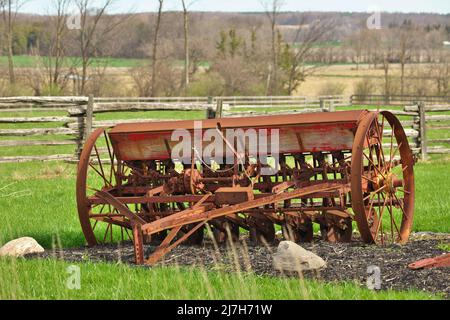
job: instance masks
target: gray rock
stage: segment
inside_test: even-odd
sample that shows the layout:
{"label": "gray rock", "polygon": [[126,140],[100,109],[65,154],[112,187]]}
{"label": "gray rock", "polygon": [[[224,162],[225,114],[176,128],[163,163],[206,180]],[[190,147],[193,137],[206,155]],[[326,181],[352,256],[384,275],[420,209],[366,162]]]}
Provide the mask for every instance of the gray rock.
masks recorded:
{"label": "gray rock", "polygon": [[317,270],[326,267],[326,263],[322,258],[311,252],[303,248],[297,244],[293,242],[289,241],[282,241],[279,245],[277,251],[273,257],[273,265],[275,269],[282,271],[296,272],[300,272],[310,270]]}
{"label": "gray rock", "polygon": [[22,257],[28,254],[37,253],[41,253],[45,251],[43,247],[39,245],[39,244],[35,239],[28,237],[25,237],[10,241],[0,248],[0,257],[5,256],[18,257]]}

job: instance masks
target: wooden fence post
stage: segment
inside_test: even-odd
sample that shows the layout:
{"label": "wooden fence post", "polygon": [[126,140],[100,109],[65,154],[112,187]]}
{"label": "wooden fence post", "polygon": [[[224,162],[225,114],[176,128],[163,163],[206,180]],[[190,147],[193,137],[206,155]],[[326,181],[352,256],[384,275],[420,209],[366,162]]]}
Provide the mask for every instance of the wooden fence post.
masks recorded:
{"label": "wooden fence post", "polygon": [[334,101],[332,100],[329,101],[328,111],[330,112],[334,112],[335,110]]}
{"label": "wooden fence post", "polygon": [[421,156],[422,160],[427,160],[428,156],[427,151],[427,145],[426,124],[426,116],[425,103],[423,102],[419,102],[418,104],[419,116],[419,126],[420,130],[419,132],[420,136],[420,140]]}
{"label": "wooden fence post", "polygon": [[76,106],[76,107],[68,109],[68,116],[75,119],[73,122],[72,128],[76,130],[76,136],[75,140],[77,146],[75,152],[75,159],[79,160],[81,155],[82,150],[85,139],[86,127],[86,121],[87,105],[88,101],[83,101],[83,103]]}
{"label": "wooden fence post", "polygon": [[208,96],[208,107],[206,111],[206,118],[208,119],[212,119],[216,118],[216,111],[213,107],[213,103],[214,99],[212,96]]}
{"label": "wooden fence post", "polygon": [[93,124],[93,119],[94,103],[94,99],[93,95],[90,95],[88,99],[88,102],[86,110],[85,123],[85,131],[84,136],[86,140],[92,132]]}
{"label": "wooden fence post", "polygon": [[217,103],[215,115],[215,118],[222,118],[223,112],[223,101],[220,97],[218,100],[217,98]]}

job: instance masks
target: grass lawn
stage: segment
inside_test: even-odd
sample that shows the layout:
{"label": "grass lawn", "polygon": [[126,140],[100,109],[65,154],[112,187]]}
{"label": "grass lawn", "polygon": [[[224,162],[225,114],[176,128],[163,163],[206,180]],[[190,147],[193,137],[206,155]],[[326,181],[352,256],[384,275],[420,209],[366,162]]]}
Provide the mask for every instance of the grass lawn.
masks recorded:
{"label": "grass lawn", "polygon": [[7,259],[0,259],[0,299],[154,299],[163,300],[172,299],[193,300],[202,299],[225,300],[250,300],[263,299],[274,300],[281,299],[285,300],[310,299],[390,299],[437,299],[441,297],[417,291],[398,292],[394,291],[373,292],[354,283],[325,283],[317,281],[303,281],[299,279],[283,279],[258,276],[251,274],[233,274],[221,272],[208,272],[200,268],[159,267],[151,269],[127,266],[120,264],[93,263],[87,262],[78,265],[80,269],[81,286],[80,290],[70,290],[65,286],[69,275],[67,269],[68,263],[52,260],[35,260],[31,261]]}

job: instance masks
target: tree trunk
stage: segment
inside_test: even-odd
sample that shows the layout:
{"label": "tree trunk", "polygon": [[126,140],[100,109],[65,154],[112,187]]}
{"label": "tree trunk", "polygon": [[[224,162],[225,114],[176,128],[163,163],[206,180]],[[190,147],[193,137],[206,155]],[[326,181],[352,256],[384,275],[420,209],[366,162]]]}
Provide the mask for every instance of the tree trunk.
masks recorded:
{"label": "tree trunk", "polygon": [[186,91],[190,81],[189,66],[190,66],[189,45],[189,14],[184,0],[182,2],[183,6],[184,28],[184,38],[185,44],[184,42],[185,56],[185,78],[184,85]]}
{"label": "tree trunk", "polygon": [[13,59],[13,23],[12,0],[8,0],[8,9],[7,26],[7,30],[8,60],[8,67],[10,84],[15,84],[16,80],[15,75]]}
{"label": "tree trunk", "polygon": [[83,56],[82,67],[81,83],[79,95],[84,95],[85,93],[86,84],[87,80],[87,76],[88,64],[89,60],[84,58]]}
{"label": "tree trunk", "polygon": [[400,80],[401,90],[401,94],[403,97],[404,93],[404,79],[405,67],[405,63],[403,59],[402,58],[401,65],[401,76]]}
{"label": "tree trunk", "polygon": [[389,62],[387,57],[385,57],[383,63],[384,72],[385,84],[385,89],[384,87],[385,95],[385,103],[388,104],[389,102],[390,91],[389,76]]}
{"label": "tree trunk", "polygon": [[156,87],[157,67],[158,39],[160,27],[162,10],[164,0],[158,0],[159,2],[157,19],[155,28],[155,32],[153,44],[152,55],[152,68],[151,89],[151,95],[153,98],[156,94]]}
{"label": "tree trunk", "polygon": [[277,90],[278,72],[277,73],[278,65],[277,47],[276,40],[277,42],[276,29],[276,13],[275,9],[273,13],[272,28],[272,77],[269,95],[275,95],[277,94]]}
{"label": "tree trunk", "polygon": [[13,57],[12,38],[10,34],[8,34],[8,41],[8,66],[9,78],[10,84],[15,84],[16,81],[14,67]]}

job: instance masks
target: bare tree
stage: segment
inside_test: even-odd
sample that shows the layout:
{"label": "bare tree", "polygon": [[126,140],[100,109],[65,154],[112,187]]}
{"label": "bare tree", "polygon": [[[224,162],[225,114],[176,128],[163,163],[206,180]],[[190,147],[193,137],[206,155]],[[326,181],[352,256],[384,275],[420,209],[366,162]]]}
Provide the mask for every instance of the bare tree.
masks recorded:
{"label": "bare tree", "polygon": [[0,10],[1,14],[6,37],[6,48],[8,60],[8,68],[9,78],[10,84],[15,84],[16,80],[14,69],[13,54],[13,47],[14,29],[16,21],[17,14],[19,10],[28,0],[0,0]]}
{"label": "bare tree", "polygon": [[64,41],[68,31],[66,25],[66,21],[68,13],[68,10],[71,0],[53,0],[53,6],[54,14],[50,15],[50,25],[48,46],[49,44],[48,52],[48,56],[43,58],[48,76],[48,82],[50,87],[57,88],[64,87],[64,84],[60,84],[61,71],[65,62],[65,46]]}
{"label": "bare tree", "polygon": [[431,81],[434,85],[435,89],[433,94],[444,96],[448,96],[450,92],[450,53],[446,50],[440,50],[435,52],[434,63],[428,65],[426,72],[427,72],[427,78],[431,79]]}
{"label": "bare tree", "polygon": [[361,28],[361,30],[353,35],[350,36],[349,41],[349,45],[352,50],[354,53],[354,58],[352,59],[355,64],[356,62],[356,69],[359,70],[359,67],[362,62],[363,55],[364,41],[366,35],[363,28]]}
{"label": "bare tree", "polygon": [[105,20],[105,24],[100,28],[100,23],[103,17],[107,14],[107,10],[114,2],[114,0],[103,0],[101,4],[93,10],[92,5],[94,3],[98,5],[99,1],[89,0],[74,0],[78,9],[80,17],[80,27],[78,31],[82,70],[79,94],[85,94],[87,79],[88,81],[88,69],[94,55],[100,43],[105,40],[105,38],[128,18],[125,14],[122,18],[114,19],[110,18]]}
{"label": "bare tree", "polygon": [[377,59],[381,63],[384,73],[384,95],[387,103],[389,97],[392,93],[392,86],[390,74],[389,75],[390,70],[390,66],[394,59],[394,39],[395,35],[394,35],[388,30],[382,32],[381,37],[380,36],[381,41],[379,44],[380,51],[378,52]]}
{"label": "bare tree", "polygon": [[278,93],[278,71],[279,65],[278,61],[279,53],[279,46],[277,45],[278,39],[278,34],[277,19],[280,11],[285,1],[279,0],[260,0],[260,2],[264,8],[268,19],[270,24],[271,36],[271,62],[270,67],[267,84],[268,82],[267,95],[273,95]]}
{"label": "bare tree", "polygon": [[414,30],[411,24],[410,19],[408,24],[407,22],[403,24],[399,31],[398,38],[398,56],[401,67],[400,85],[401,89],[401,95],[405,94],[404,93],[405,81],[405,67],[408,61],[410,61],[412,53],[415,43],[417,35]]}
{"label": "bare tree", "polygon": [[292,48],[286,44],[283,61],[284,67],[288,74],[287,79],[287,89],[289,94],[292,94],[305,79],[312,74],[320,65],[307,65],[307,61],[309,61],[313,52],[313,48],[318,42],[322,40],[333,31],[335,23],[330,20],[315,20],[314,22],[307,24],[303,21],[300,22],[296,34],[294,42],[297,44],[297,48]]}
{"label": "bare tree", "polygon": [[185,90],[186,90],[190,82],[190,48],[189,27],[189,21],[190,23],[189,14],[189,8],[198,0],[193,0],[189,1],[185,0],[181,0],[183,11],[183,15],[184,37],[184,53],[185,57],[184,84]]}
{"label": "bare tree", "polygon": [[156,94],[156,90],[157,86],[156,82],[158,66],[158,52],[159,38],[159,34],[161,26],[161,21],[163,9],[164,0],[158,0],[158,10],[157,17],[155,25],[154,35],[152,47],[152,64],[151,87],[151,96],[155,96]]}

